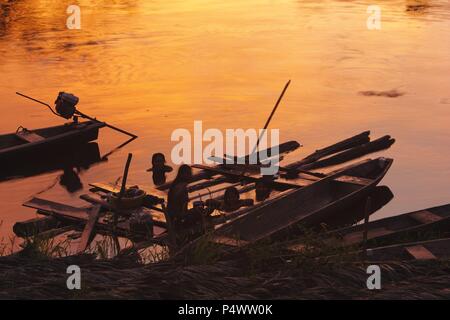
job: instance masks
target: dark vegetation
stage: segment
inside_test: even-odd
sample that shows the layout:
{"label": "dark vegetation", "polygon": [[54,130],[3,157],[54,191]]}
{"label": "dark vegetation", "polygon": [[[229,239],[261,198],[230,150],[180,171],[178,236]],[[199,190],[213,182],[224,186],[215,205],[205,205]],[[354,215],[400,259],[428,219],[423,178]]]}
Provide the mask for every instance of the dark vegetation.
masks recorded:
{"label": "dark vegetation", "polygon": [[[368,290],[366,286],[367,276],[366,269],[369,264],[350,254],[355,248],[342,249],[321,241],[317,234],[309,233],[300,239],[305,245],[305,250],[300,253],[288,254],[286,248],[289,243],[259,243],[244,249],[226,250],[210,243],[206,238],[171,258],[154,263],[144,263],[142,254],[133,253],[108,259],[98,254],[109,249],[104,247],[92,254],[54,258],[62,253],[67,243],[51,243],[31,238],[21,252],[0,258],[0,299],[7,299],[150,299],[374,299],[450,299],[450,260],[423,262],[385,262],[379,264],[382,272],[382,290]],[[67,267],[73,264],[80,266],[82,274],[82,290],[67,290]]]}

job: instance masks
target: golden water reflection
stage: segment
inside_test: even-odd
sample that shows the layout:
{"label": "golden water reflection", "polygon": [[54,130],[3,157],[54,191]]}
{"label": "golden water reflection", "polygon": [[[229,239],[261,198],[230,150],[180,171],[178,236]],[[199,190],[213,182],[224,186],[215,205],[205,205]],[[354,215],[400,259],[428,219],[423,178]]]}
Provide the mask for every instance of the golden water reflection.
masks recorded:
{"label": "golden water reflection", "polygon": [[[184,127],[192,130],[193,120],[204,120],[204,127],[227,128],[262,127],[278,94],[287,79],[293,81],[272,123],[272,128],[280,128],[282,140],[296,139],[305,145],[299,156],[341,138],[372,128],[373,136],[391,134],[398,142],[385,155],[395,158],[395,164],[384,181],[394,191],[396,198],[379,215],[385,215],[447,202],[450,173],[449,163],[450,119],[449,103],[450,39],[449,2],[444,0],[430,1],[409,0],[377,1],[382,9],[382,29],[373,31],[366,29],[367,5],[364,1],[231,0],[227,1],[185,0],[173,1],[115,0],[77,0],[82,11],[81,30],[68,30],[65,26],[67,6],[73,1],[24,0],[20,1],[1,1],[0,28],[0,96],[2,100],[0,126],[2,133],[12,132],[20,125],[33,128],[62,123],[39,106],[14,95],[16,90],[52,102],[61,89],[80,95],[80,110],[137,133],[140,138],[105,163],[82,173],[82,181],[114,180],[119,176],[127,151],[134,153],[131,178],[138,183],[150,183],[151,177],[143,173],[153,152],[162,151],[168,155],[172,146],[169,140],[172,129]],[[0,198],[2,205],[3,233],[16,221],[33,215],[20,207],[20,203],[54,181],[55,173],[0,184]],[[123,137],[104,129],[99,144],[104,152],[123,141]],[[405,93],[399,98],[368,97],[357,93],[368,90],[386,91],[395,89]],[[77,202],[78,193],[68,194],[61,188],[53,188],[41,196]]]}

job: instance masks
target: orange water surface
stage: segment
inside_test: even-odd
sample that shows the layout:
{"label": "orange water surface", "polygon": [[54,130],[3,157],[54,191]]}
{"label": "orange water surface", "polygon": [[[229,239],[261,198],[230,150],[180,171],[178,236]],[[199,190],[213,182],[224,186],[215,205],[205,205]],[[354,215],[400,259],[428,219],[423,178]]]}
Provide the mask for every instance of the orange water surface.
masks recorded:
{"label": "orange water surface", "polygon": [[[8,1],[0,0],[0,134],[12,132],[19,126],[37,128],[64,123],[63,119],[53,116],[43,107],[14,94],[18,91],[52,103],[59,91],[72,92],[80,97],[79,110],[138,134],[139,138],[110,156],[108,160],[79,173],[85,189],[70,193],[58,183],[61,175],[60,171],[0,183],[0,237],[9,238],[14,222],[36,216],[33,210],[21,207],[21,203],[37,193],[44,198],[80,205],[79,195],[87,192],[87,183],[99,181],[114,181],[120,176],[128,151],[134,154],[129,181],[138,184],[151,184],[151,176],[146,172],[152,152],[163,152],[168,156],[174,144],[169,138],[175,128],[192,129],[194,120],[202,120],[204,128],[261,128],[285,82],[293,80],[270,126],[280,129],[281,140],[297,140],[305,146],[284,161],[294,160],[320,147],[369,129],[374,138],[388,133],[397,140],[392,148],[379,154],[396,159],[383,184],[390,186],[396,197],[374,217],[381,217],[450,202],[450,3],[446,0],[413,1],[405,0],[374,1],[302,0],[114,0],[36,0]],[[101,153],[106,153],[126,140],[124,136],[103,128],[98,141]],[[81,7],[81,30],[66,29],[67,7],[75,3]],[[369,30],[366,25],[368,5],[377,4],[381,9],[381,30]],[[365,96],[360,91],[391,91],[400,93],[399,97]]]}

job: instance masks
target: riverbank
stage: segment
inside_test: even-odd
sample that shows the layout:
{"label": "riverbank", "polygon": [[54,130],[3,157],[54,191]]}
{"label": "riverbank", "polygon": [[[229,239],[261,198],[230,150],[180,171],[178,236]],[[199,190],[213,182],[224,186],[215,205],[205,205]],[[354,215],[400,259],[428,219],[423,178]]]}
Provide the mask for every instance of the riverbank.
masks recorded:
{"label": "riverbank", "polygon": [[[265,263],[246,254],[235,255],[204,263],[188,264],[177,261],[143,265],[136,262],[133,257],[128,256],[113,260],[96,260],[93,255],[76,256],[53,259],[42,257],[30,257],[22,254],[0,257],[0,299],[450,299],[450,261],[412,262],[391,262],[379,264],[381,271],[381,290],[368,290],[366,284],[368,276],[366,263],[351,261],[346,262],[318,263],[311,259],[293,260],[283,260],[270,257]],[[76,264],[81,268],[81,290],[68,290],[66,284],[67,276],[67,266]]]}

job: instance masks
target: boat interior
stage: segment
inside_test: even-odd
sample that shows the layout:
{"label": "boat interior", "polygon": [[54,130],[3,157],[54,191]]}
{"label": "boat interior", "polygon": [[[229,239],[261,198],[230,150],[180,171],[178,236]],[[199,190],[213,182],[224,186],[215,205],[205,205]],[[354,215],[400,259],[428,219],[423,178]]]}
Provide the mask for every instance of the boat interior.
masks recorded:
{"label": "boat interior", "polygon": [[434,240],[397,245],[376,248],[376,249],[367,249],[367,258],[372,261],[386,261],[391,259],[400,260],[424,260],[447,259],[449,258],[449,252],[448,248],[450,244],[450,238],[443,238],[445,239]]}
{"label": "boat interior", "polygon": [[16,133],[12,133],[3,135],[0,135],[0,150],[29,143],[36,142],[44,139],[53,137],[59,135],[64,134],[71,131],[75,128],[80,129],[92,123],[90,120],[85,122],[81,122],[76,125],[72,122],[62,125],[39,129],[33,130],[25,130],[19,127]]}
{"label": "boat interior", "polygon": [[[223,230],[218,233],[246,241],[255,241],[306,217],[335,203],[339,200],[344,200],[348,197],[382,178],[389,167],[391,163],[390,159],[379,158],[367,161],[343,171],[335,177],[328,177],[320,180],[306,188],[291,189],[274,193],[266,200],[251,207],[242,208],[234,212],[225,214],[227,216],[236,219],[231,223]],[[359,180],[352,182],[352,177],[363,178],[365,182],[363,185]],[[342,177],[346,177],[344,181],[340,181]]]}

